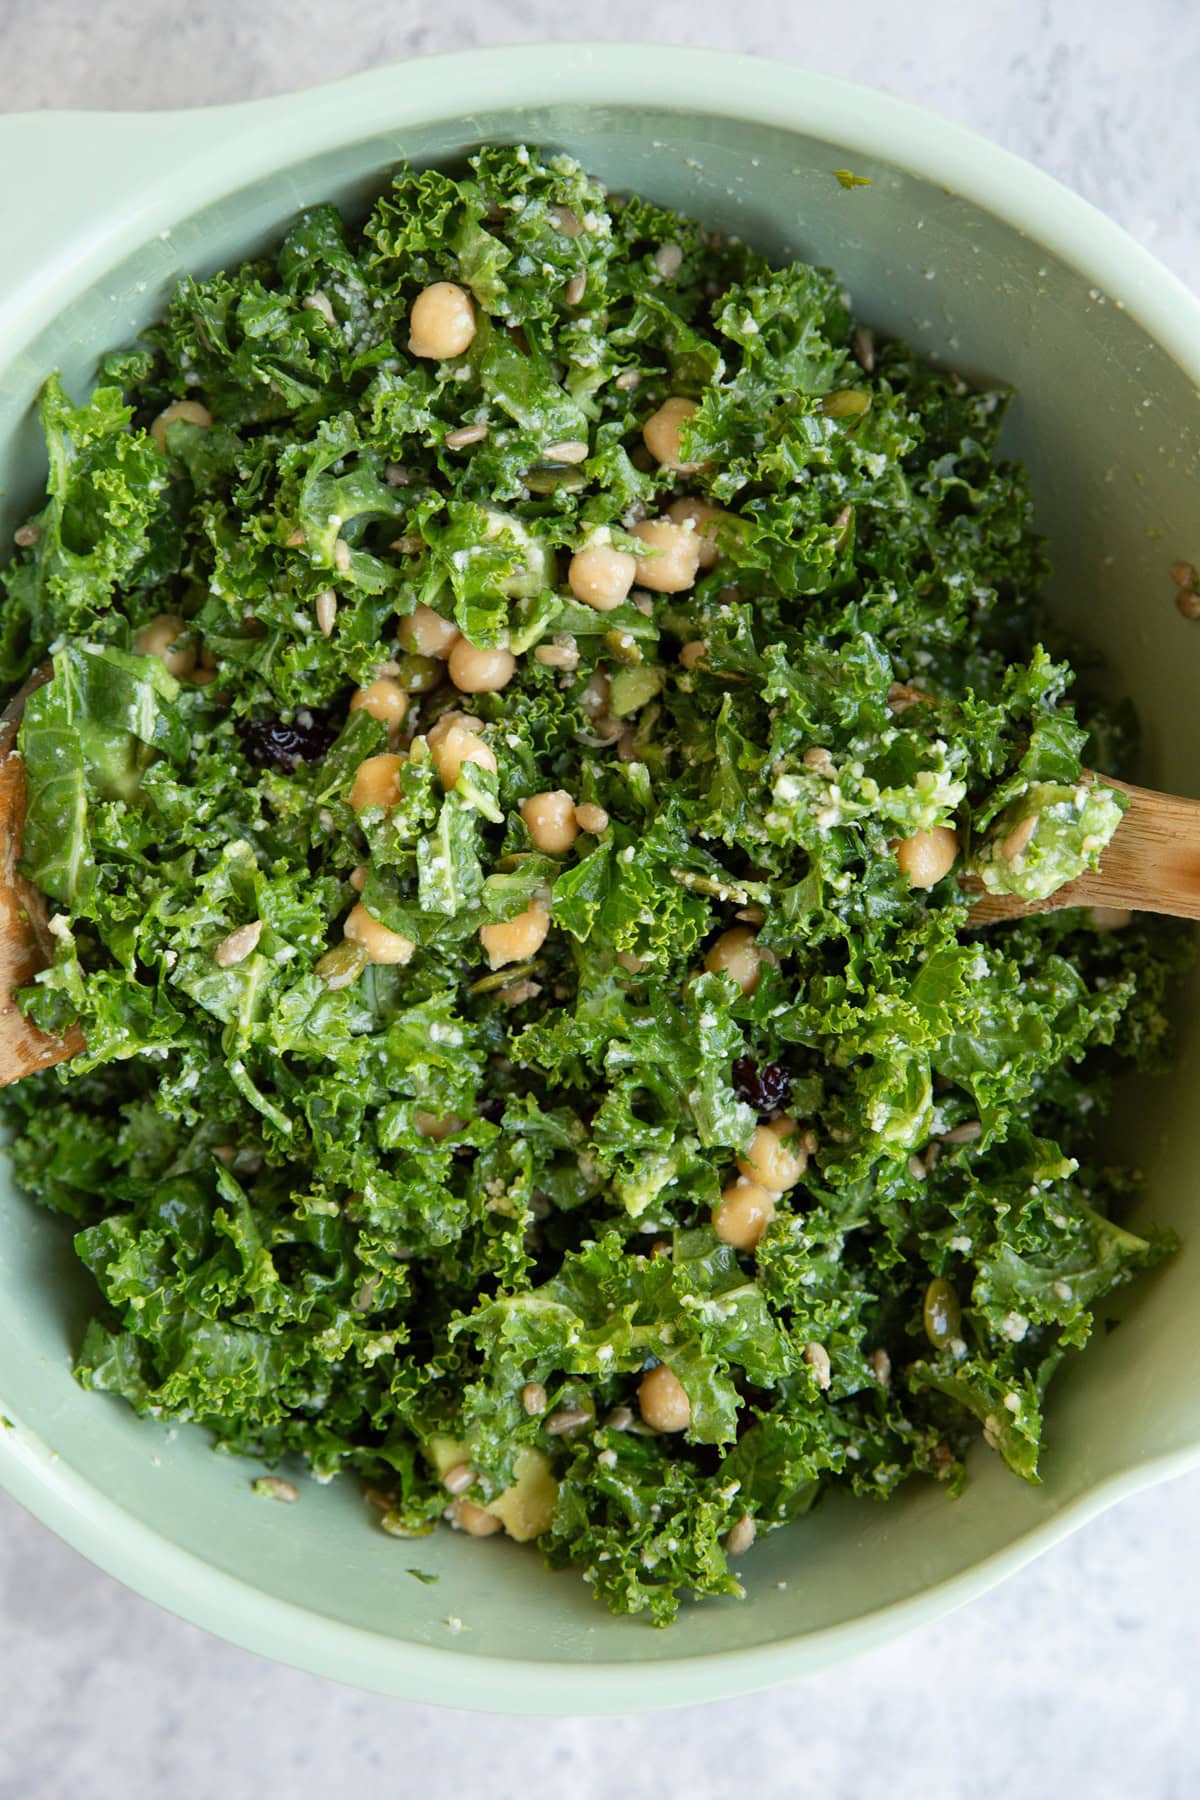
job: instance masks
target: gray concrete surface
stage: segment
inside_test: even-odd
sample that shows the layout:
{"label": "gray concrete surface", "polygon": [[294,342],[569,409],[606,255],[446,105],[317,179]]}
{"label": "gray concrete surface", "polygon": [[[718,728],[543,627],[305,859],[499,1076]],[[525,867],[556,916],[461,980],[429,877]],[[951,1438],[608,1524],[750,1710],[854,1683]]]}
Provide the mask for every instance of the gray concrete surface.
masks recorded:
{"label": "gray concrete surface", "polygon": [[[863,1662],[771,1694],[653,1718],[555,1722],[470,1717],[366,1697],[250,1658],[161,1613],[96,1572],[10,1503],[0,1498],[0,1800],[276,1800],[313,1800],[331,1793],[440,1800],[509,1800],[546,1794],[580,1800],[666,1800],[744,1795],[760,1800],[1010,1800],[1189,1800],[1200,1788],[1194,1673],[1200,1665],[1199,1475],[1133,1498],[975,1606]],[[193,0],[187,5],[131,0],[0,0],[0,107],[171,108],[280,91],[414,54],[491,43],[596,37],[708,44],[782,57],[881,86],[966,121],[1060,177],[1120,221],[1194,286],[1200,286],[1200,225],[1195,204],[1200,15],[1194,0],[1010,0],[861,0],[853,7],[771,0],[611,0],[603,7],[564,0],[477,0],[473,6],[418,0]]]}

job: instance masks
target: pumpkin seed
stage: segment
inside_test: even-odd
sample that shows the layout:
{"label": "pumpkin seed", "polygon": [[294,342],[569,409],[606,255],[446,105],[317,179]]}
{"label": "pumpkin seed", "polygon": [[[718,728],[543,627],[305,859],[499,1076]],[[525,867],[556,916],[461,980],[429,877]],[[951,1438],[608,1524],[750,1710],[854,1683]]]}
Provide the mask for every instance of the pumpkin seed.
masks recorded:
{"label": "pumpkin seed", "polygon": [[931,1344],[939,1350],[959,1335],[961,1323],[961,1309],[959,1299],[952,1285],[942,1277],[935,1277],[929,1283],[925,1293],[923,1312],[925,1332]]}

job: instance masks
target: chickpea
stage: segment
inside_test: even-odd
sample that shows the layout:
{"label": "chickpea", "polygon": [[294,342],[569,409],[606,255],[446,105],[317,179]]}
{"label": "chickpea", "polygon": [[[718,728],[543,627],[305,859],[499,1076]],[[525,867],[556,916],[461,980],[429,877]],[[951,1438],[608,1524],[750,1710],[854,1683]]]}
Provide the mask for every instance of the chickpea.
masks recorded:
{"label": "chickpea", "polygon": [[408,963],[415,951],[416,945],[406,937],[383,926],[359,901],[347,917],[343,929],[344,939],[361,946],[366,950],[368,963],[379,965],[403,965]]}
{"label": "chickpea", "polygon": [[584,547],[573,555],[568,570],[568,583],[575,598],[600,611],[612,610],[626,599],[636,577],[638,560],[632,553],[619,551],[606,544],[596,543]]}
{"label": "chickpea", "polygon": [[185,646],[178,649],[171,648],[187,628],[182,618],[173,614],[164,614],[157,617],[138,632],[134,640],[134,649],[139,654],[158,657],[164,664],[169,674],[178,679],[186,679],[194,670],[198,661],[195,646]]}
{"label": "chickpea", "polygon": [[398,638],[403,647],[411,653],[426,657],[445,660],[460,636],[457,626],[430,607],[419,603],[412,613],[401,619],[398,629]]}
{"label": "chickpea", "polygon": [[396,804],[399,797],[400,772],[406,759],[402,754],[384,753],[366,759],[357,766],[348,801],[356,813],[377,807],[387,809]]}
{"label": "chickpea", "polygon": [[452,708],[440,714],[426,734],[427,743],[432,747],[444,738],[456,725],[472,732],[477,732],[483,730],[483,721],[477,716]]}
{"label": "chickpea", "polygon": [[950,871],[959,853],[960,843],[957,832],[948,826],[938,826],[926,831],[919,831],[899,843],[895,849],[896,862],[908,878],[909,887],[916,889],[931,889]]}
{"label": "chickpea", "polygon": [[202,644],[198,649],[196,664],[188,678],[194,684],[201,687],[207,686],[217,679],[219,672],[218,666],[210,649]]}
{"label": "chickpea", "polygon": [[463,288],[451,282],[437,282],[426,288],[417,297],[410,312],[408,348],[414,356],[441,361],[460,355],[469,347],[477,330],[471,297]]}
{"label": "chickpea", "polygon": [[513,677],[517,663],[511,652],[504,648],[480,648],[461,636],[449,652],[448,666],[451,680],[461,693],[490,693],[503,689]]}
{"label": "chickpea", "polygon": [[391,733],[396,731],[403,722],[409,706],[409,695],[394,677],[382,676],[357,691],[350,702],[350,711],[365,710],[371,716],[386,725]]}
{"label": "chickpea", "polygon": [[709,949],[704,960],[705,969],[712,973],[722,973],[730,975],[745,995],[752,995],[758,986],[761,963],[767,959],[756,943],[754,931],[743,925],[734,927],[723,933]]}
{"label": "chickpea", "polygon": [[572,847],[578,835],[579,827],[576,817],[573,797],[564,790],[554,790],[533,795],[521,802],[520,809],[534,846],[539,850],[552,855],[564,854]]}
{"label": "chickpea", "polygon": [[173,422],[178,420],[203,428],[210,428],[213,424],[213,418],[208,408],[198,401],[180,400],[170,404],[155,418],[149,429],[151,437],[161,453],[165,454],[167,450],[167,428]]}
{"label": "chickpea", "polygon": [[512,963],[524,961],[536,954],[548,935],[550,919],[546,905],[535,899],[525,911],[506,921],[479,926],[480,940],[490,966],[494,970]]}
{"label": "chickpea", "polygon": [[476,733],[456,723],[435,739],[431,735],[429,739],[435,768],[443,787],[449,790],[456,786],[463,765],[469,762],[497,773],[497,762],[492,750]]}
{"label": "chickpea", "polygon": [[704,640],[690,640],[682,645],[679,654],[680,665],[686,670],[691,671],[707,655],[708,645]]}
{"label": "chickpea", "polygon": [[608,829],[610,821],[608,812],[601,806],[591,803],[583,803],[575,807],[575,820],[581,831],[598,836]]}
{"label": "chickpea", "polygon": [[737,1168],[747,1180],[758,1184],[774,1193],[784,1192],[794,1186],[802,1177],[807,1166],[808,1152],[805,1141],[799,1141],[797,1121],[784,1115],[755,1129],[749,1149],[737,1158]]}
{"label": "chickpea", "polygon": [[1133,914],[1129,909],[1094,906],[1088,910],[1088,920],[1096,931],[1109,932],[1124,929],[1132,922]]}
{"label": "chickpea", "polygon": [[654,554],[639,560],[638,577],[641,585],[659,592],[674,593],[685,591],[694,584],[700,565],[700,537],[694,530],[679,526],[664,518],[643,521],[635,525],[631,535],[638,537]]}
{"label": "chickpea", "polygon": [[714,1208],[711,1216],[714,1229],[721,1240],[739,1250],[749,1252],[755,1249],[775,1214],[775,1195],[760,1183],[742,1178],[724,1189],[719,1204]]}
{"label": "chickpea", "polygon": [[497,1516],[475,1502],[461,1498],[454,1501],[450,1509],[452,1526],[472,1536],[480,1538],[494,1535],[502,1529],[502,1522]]}
{"label": "chickpea", "polygon": [[698,498],[686,497],[673,501],[666,510],[666,517],[677,525],[686,526],[690,520],[699,545],[699,568],[701,572],[711,569],[718,560],[719,553],[715,525],[726,516],[722,509]]}
{"label": "chickpea", "polygon": [[648,451],[662,467],[681,473],[695,473],[703,464],[682,460],[680,445],[680,427],[698,411],[698,402],[673,395],[647,420],[643,430],[643,440]]}
{"label": "chickpea", "polygon": [[639,1408],[643,1419],[653,1430],[665,1433],[676,1433],[686,1430],[690,1423],[691,1411],[689,1398],[683,1385],[667,1364],[661,1362],[643,1376],[638,1389]]}

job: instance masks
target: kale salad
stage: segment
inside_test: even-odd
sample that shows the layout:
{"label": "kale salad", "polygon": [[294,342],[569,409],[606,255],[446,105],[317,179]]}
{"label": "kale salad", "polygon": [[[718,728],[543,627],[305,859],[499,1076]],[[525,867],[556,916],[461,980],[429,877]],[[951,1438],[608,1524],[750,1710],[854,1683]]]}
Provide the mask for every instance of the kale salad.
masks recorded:
{"label": "kale salad", "polygon": [[1080,771],[1117,772],[1131,752],[1123,710],[1064,698],[1073,676],[1038,607],[1045,562],[1023,473],[996,448],[1007,392],[978,389],[860,326],[829,271],[768,259],[642,197],[611,195],[569,158],[505,146],[476,154],[463,177],[401,169],[362,222],[315,205],[268,255],[179,288],[138,347],[105,356],[94,393],[78,405],[50,378],[40,403],[51,475],[2,581],[0,672],[10,695],[36,670],[19,735],[29,785],[23,867],[47,899],[55,956],[22,1003],[47,1032],[79,1023],[86,1048],[3,1096],[18,1184],[69,1220],[97,1294],[77,1377],[158,1420],[192,1421],[259,1467],[357,1473],[388,1532],[508,1533],[578,1571],[611,1608],[669,1621],[684,1596],[735,1595],[752,1544],[839,1487],[878,1501],[915,1475],[958,1489],[973,1441],[1036,1481],[1047,1385],[1112,1292],[1171,1249],[1124,1226],[1137,1174],[1107,1161],[1095,1130],[1116,1076],[1169,1054],[1165,999],[1189,939],[1173,924],[1075,909],[972,930],[970,882],[1036,899],[1095,862],[1120,820],[1119,796]]}

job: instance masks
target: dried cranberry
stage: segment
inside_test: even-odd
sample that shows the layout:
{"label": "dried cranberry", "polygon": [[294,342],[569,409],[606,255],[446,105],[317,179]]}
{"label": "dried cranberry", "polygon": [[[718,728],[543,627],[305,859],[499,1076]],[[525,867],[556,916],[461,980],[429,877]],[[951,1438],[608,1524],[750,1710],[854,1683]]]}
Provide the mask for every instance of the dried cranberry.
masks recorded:
{"label": "dried cranberry", "polygon": [[712,1479],[719,1473],[724,1459],[723,1452],[718,1446],[700,1443],[695,1443],[682,1446],[689,1460],[705,1478]]}
{"label": "dried cranberry", "polygon": [[760,1066],[753,1058],[743,1057],[735,1060],[732,1067],[732,1085],[737,1096],[763,1118],[777,1114],[786,1108],[791,1095],[791,1075],[781,1064],[768,1063]]}
{"label": "dried cranberry", "polygon": [[306,708],[299,710],[291,722],[274,719],[244,719],[239,721],[237,727],[243,750],[248,760],[257,767],[277,767],[293,773],[301,762],[317,760],[327,752],[337,736],[338,726],[330,715],[322,710]]}

